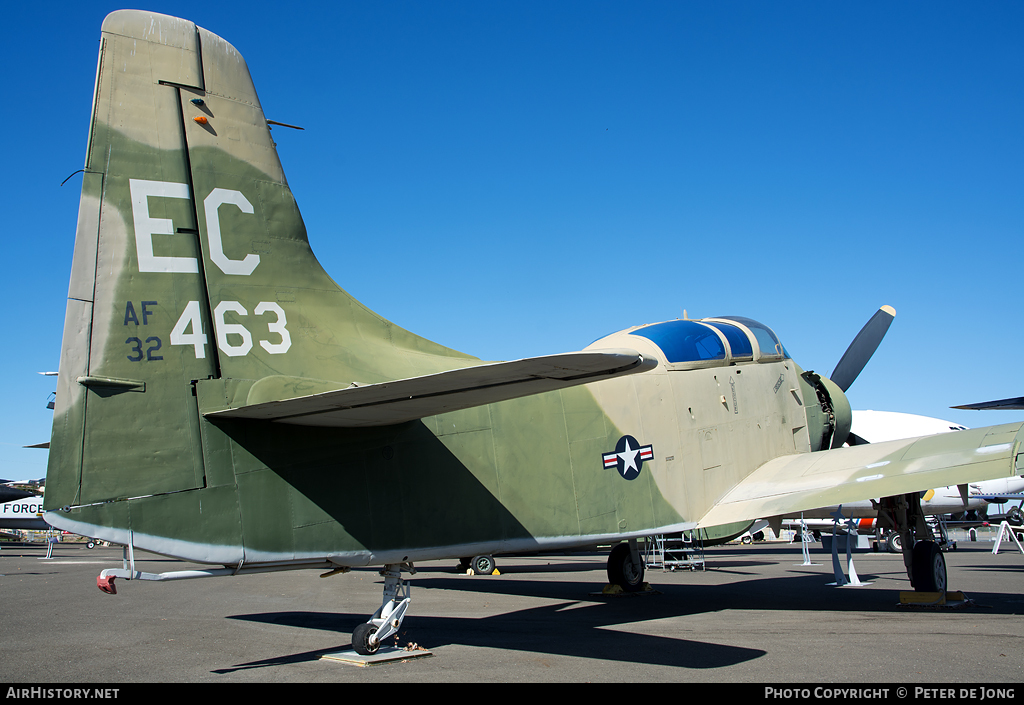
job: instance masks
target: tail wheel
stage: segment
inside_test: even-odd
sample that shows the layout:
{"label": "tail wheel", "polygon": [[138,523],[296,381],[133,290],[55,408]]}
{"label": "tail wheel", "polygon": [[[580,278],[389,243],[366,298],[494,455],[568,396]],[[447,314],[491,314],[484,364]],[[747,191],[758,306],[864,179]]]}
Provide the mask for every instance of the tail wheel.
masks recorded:
{"label": "tail wheel", "polygon": [[947,588],[947,574],[944,556],[936,543],[931,541],[920,541],[914,546],[912,554],[912,582],[916,591],[923,592],[945,592]]}
{"label": "tail wheel", "polygon": [[381,645],[379,641],[371,644],[369,638],[377,632],[377,627],[369,623],[362,623],[355,628],[352,634],[352,642],[353,648],[358,654],[365,655],[371,655],[377,652]]}
{"label": "tail wheel", "polygon": [[634,564],[628,543],[619,543],[612,550],[609,556],[607,568],[608,579],[611,584],[619,585],[625,592],[636,592],[641,590],[643,585],[644,567],[642,563]]}

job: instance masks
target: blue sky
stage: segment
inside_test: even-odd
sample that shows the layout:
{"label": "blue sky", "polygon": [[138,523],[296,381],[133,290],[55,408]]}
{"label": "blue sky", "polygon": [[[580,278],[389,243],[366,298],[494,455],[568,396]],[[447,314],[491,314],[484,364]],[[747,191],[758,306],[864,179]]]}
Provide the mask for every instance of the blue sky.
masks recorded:
{"label": "blue sky", "polygon": [[[802,367],[829,374],[855,334],[881,304],[894,305],[898,315],[881,348],[849,392],[853,407],[925,414],[976,426],[1020,420],[1024,412],[962,412],[949,405],[1023,395],[1020,274],[1024,224],[1024,5],[1012,2],[388,2],[151,2],[143,8],[190,19],[227,39],[245,56],[268,118],[305,127],[303,132],[275,128],[279,152],[318,257],[336,281],[370,308],[417,334],[486,359],[508,359],[575,350],[616,329],[683,316],[746,315],[772,326]],[[58,2],[8,7],[4,54],[10,88],[2,118],[7,141],[4,183],[6,339],[0,354],[6,377],[0,438],[0,477],[39,477],[45,473],[46,452],[20,448],[49,438],[51,415],[44,407],[55,382],[35,372],[57,368],[81,179],[63,180],[83,165],[101,21],[116,3]]]}

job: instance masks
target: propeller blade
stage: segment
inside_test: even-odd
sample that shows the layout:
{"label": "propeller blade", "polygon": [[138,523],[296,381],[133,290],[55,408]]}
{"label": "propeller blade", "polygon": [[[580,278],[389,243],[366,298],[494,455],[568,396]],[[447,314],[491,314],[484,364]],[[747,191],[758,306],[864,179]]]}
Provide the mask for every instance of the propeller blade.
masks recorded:
{"label": "propeller blade", "polygon": [[874,353],[888,329],[895,316],[895,311],[893,307],[884,304],[874,315],[860,331],[840,360],[830,378],[843,392],[847,391]]}

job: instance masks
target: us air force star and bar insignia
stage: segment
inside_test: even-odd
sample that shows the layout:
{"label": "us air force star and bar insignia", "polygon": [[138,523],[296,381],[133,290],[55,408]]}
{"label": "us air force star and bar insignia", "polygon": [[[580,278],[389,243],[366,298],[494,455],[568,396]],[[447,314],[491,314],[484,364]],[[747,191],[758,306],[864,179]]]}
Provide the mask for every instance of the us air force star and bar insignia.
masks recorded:
{"label": "us air force star and bar insignia", "polygon": [[617,443],[615,452],[602,454],[603,463],[605,468],[615,467],[621,476],[627,480],[633,480],[639,475],[644,461],[650,461],[654,458],[652,445],[641,445],[634,437],[627,435],[620,438]]}

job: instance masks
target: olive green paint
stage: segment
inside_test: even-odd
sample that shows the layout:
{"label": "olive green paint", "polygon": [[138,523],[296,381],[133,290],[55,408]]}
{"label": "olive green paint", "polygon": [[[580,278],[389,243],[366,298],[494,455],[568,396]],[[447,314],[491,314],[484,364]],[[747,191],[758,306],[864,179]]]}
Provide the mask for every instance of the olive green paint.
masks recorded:
{"label": "olive green paint", "polygon": [[[314,427],[210,416],[213,412],[481,365],[485,362],[416,336],[368,310],[337,285],[316,261],[244,62],[230,44],[184,20],[124,10],[106,18],[68,299],[44,506],[55,523],[191,560],[240,566],[303,561],[355,565],[429,557],[580,544],[692,527],[709,516],[721,517],[704,535],[719,540],[736,534],[754,518],[723,506],[734,488],[754,487],[753,498],[785,512],[830,495],[822,489],[773,505],[779,482],[758,484],[758,470],[793,465],[824,446],[850,413],[844,394],[779,355],[682,367],[669,364],[651,341],[623,330],[593,345],[636,351],[652,364],[645,372],[385,426],[362,428]],[[602,462],[625,434],[653,447],[654,456],[631,481]],[[846,482],[855,470],[834,454],[817,453],[850,498],[881,489],[903,492],[918,488],[914,477],[895,485]],[[140,194],[145,182],[162,182],[160,194],[133,204],[132,181]],[[1020,437],[1009,431],[993,439],[1015,455]],[[155,257],[147,268],[139,262],[148,242]],[[961,451],[951,447],[927,446],[954,458]],[[188,342],[172,345],[172,330]]]}

